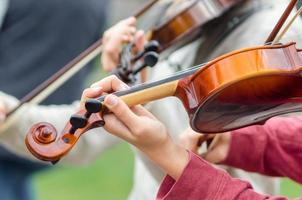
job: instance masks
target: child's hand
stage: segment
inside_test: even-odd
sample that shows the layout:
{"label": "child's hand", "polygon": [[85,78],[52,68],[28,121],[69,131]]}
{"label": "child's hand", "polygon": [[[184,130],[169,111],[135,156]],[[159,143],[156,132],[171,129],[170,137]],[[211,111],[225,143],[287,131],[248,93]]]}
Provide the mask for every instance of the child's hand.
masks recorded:
{"label": "child's hand", "polygon": [[[105,99],[104,103],[108,109],[113,113],[104,115],[105,124],[104,128],[112,134],[117,136],[134,145],[148,156],[152,160],[162,167],[165,171],[176,179],[179,177],[188,161],[188,155],[185,149],[178,146],[179,145],[174,144],[164,125],[160,122],[149,112],[143,107],[139,105],[129,108],[119,97],[112,95],[108,95]],[[86,89],[84,93],[89,93],[96,88],[99,88],[103,93],[126,89],[128,86],[121,81],[115,76],[109,76],[98,82],[93,84],[91,88]],[[100,93],[95,91],[95,94]]]}
{"label": "child's hand", "polygon": [[223,133],[215,135],[203,135],[194,131],[193,130],[189,128],[181,135],[179,140],[181,145],[182,145],[187,149],[197,154],[200,146],[209,139],[212,139],[212,141],[208,148],[206,153],[202,154],[202,157],[209,162],[218,164],[222,162],[227,158],[231,140],[231,134],[227,132],[228,133]]}
{"label": "child's hand", "polygon": [[119,61],[119,55],[123,44],[131,42],[135,40],[135,45],[137,50],[142,50],[145,42],[144,33],[145,32],[141,31],[136,32],[136,20],[133,16],[129,18],[121,21],[114,26],[109,29],[104,33],[103,42],[103,49],[101,58],[101,62],[103,67],[106,71],[111,71],[116,68],[117,65]]}

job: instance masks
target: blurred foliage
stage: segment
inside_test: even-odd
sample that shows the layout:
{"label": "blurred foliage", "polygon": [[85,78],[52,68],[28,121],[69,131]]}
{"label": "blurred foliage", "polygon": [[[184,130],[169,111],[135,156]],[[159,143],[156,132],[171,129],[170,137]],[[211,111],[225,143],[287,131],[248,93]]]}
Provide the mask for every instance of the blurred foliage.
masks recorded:
{"label": "blurred foliage", "polygon": [[287,179],[284,179],[281,184],[281,191],[282,195],[286,196],[287,197],[293,199],[299,197],[301,197],[302,195],[302,186]]}
{"label": "blurred foliage", "polygon": [[134,158],[133,154],[128,145],[124,144],[118,146],[103,154],[100,159],[91,165],[79,167],[58,167],[53,170],[46,171],[37,175],[34,179],[37,192],[37,200],[85,200],[83,199],[92,200],[98,200],[102,199],[111,200],[122,200],[126,199],[131,189],[132,183]]}

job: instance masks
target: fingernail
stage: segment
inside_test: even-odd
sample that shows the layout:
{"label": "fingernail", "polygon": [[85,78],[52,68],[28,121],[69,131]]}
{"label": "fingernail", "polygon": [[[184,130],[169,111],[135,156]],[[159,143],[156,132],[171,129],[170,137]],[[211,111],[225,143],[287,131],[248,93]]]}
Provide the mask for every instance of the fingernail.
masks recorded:
{"label": "fingernail", "polygon": [[121,91],[129,89],[129,86],[125,84],[120,84],[119,89],[119,91]]}
{"label": "fingernail", "polygon": [[113,106],[117,105],[118,101],[118,98],[116,96],[112,95],[108,95],[105,100],[105,104],[109,107],[115,107]]}

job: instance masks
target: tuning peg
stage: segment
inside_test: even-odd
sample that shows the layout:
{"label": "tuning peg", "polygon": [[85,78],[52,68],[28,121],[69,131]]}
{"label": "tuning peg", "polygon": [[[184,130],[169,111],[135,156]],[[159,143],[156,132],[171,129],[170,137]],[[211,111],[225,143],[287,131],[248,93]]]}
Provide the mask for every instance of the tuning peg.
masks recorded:
{"label": "tuning peg", "polygon": [[143,69],[148,66],[151,67],[155,66],[157,63],[159,59],[159,55],[155,52],[149,52],[147,53],[146,53],[144,57],[144,61],[143,64],[142,64],[135,69],[133,71],[133,75],[137,74],[138,73]]}
{"label": "tuning peg", "polygon": [[158,52],[160,45],[158,41],[154,40],[153,40],[149,42],[144,46],[144,50],[147,52],[152,52],[150,51],[157,52]]}
{"label": "tuning peg", "polygon": [[74,134],[76,130],[80,128],[84,128],[87,124],[87,119],[83,116],[75,114],[76,115],[72,115],[70,119],[70,123],[72,126],[72,127],[69,132],[71,133],[69,134]]}
{"label": "tuning peg", "polygon": [[99,101],[95,99],[90,99],[85,102],[85,107],[87,111],[87,113],[85,115],[86,118],[89,118],[92,113],[97,113],[101,111],[102,109],[102,103]]}
{"label": "tuning peg", "polygon": [[158,53],[154,52],[148,52],[144,57],[144,62],[147,66],[152,67],[156,65],[159,59],[159,57]]}
{"label": "tuning peg", "polygon": [[144,50],[140,52],[133,58],[132,59],[132,60],[130,61],[135,62],[142,58],[146,53],[151,52],[158,52],[160,47],[160,44],[155,40],[153,40],[149,42],[144,46]]}

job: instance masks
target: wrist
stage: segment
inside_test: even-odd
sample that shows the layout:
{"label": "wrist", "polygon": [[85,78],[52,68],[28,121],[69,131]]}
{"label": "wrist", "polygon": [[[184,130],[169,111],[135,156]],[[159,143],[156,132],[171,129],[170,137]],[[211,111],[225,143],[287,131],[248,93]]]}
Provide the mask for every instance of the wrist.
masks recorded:
{"label": "wrist", "polygon": [[171,138],[168,140],[158,148],[154,149],[151,151],[144,151],[150,159],[158,165],[168,174],[176,180],[180,177],[183,171],[187,165],[189,161],[189,155],[188,151],[184,148],[174,143]]}

